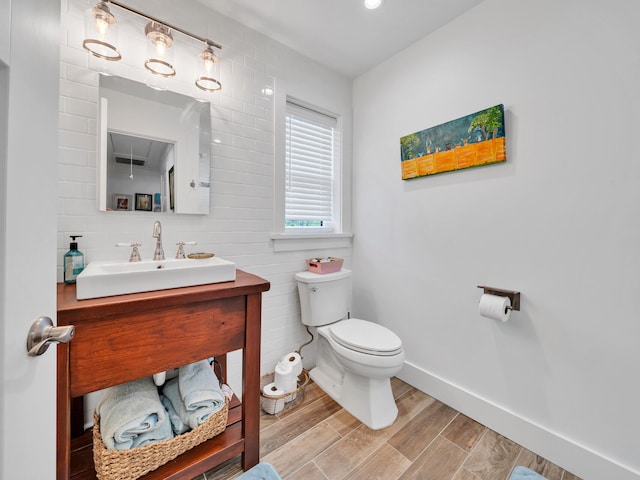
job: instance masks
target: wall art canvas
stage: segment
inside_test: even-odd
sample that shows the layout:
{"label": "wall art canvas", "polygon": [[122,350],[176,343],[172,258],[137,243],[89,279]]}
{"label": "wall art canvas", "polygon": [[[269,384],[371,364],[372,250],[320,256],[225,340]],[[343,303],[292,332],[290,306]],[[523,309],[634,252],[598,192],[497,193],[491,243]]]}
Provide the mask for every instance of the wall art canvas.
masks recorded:
{"label": "wall art canvas", "polygon": [[506,162],[506,154],[504,119],[504,106],[501,104],[400,138],[402,174],[403,180],[496,163]]}

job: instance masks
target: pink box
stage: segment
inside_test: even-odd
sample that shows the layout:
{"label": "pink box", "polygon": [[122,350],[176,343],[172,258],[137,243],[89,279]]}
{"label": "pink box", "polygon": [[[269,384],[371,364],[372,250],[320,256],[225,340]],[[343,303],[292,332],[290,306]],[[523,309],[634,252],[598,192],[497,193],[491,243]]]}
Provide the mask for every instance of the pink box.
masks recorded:
{"label": "pink box", "polygon": [[343,259],[334,257],[328,257],[320,259],[316,258],[306,260],[307,266],[308,271],[320,274],[324,274],[338,272],[342,269]]}

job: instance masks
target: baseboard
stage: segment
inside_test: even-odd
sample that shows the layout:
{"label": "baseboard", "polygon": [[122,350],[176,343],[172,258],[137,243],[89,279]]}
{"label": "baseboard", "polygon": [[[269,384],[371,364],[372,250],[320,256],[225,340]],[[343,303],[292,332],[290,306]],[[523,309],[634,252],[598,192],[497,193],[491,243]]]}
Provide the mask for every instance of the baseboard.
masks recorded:
{"label": "baseboard", "polygon": [[545,427],[533,423],[493,403],[430,373],[410,362],[406,362],[397,377],[401,380],[426,393],[506,437],[580,477],[584,480],[600,480],[604,479],[627,480],[640,480],[640,473],[634,471]]}

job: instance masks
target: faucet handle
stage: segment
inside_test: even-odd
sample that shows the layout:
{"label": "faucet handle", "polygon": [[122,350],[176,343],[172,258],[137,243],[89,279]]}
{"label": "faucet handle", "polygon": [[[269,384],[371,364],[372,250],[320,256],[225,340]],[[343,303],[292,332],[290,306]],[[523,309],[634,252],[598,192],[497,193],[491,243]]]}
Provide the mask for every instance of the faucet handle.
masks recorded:
{"label": "faucet handle", "polygon": [[184,245],[197,245],[197,242],[193,241],[188,242],[180,241],[175,244],[179,247],[178,248],[175,259],[185,259],[186,257],[184,250]]}
{"label": "faucet handle", "polygon": [[132,251],[129,260],[129,262],[137,262],[141,261],[141,257],[138,250],[138,247],[142,245],[142,244],[135,242],[134,242],[130,244],[126,243],[118,243],[117,242],[116,247],[132,247]]}

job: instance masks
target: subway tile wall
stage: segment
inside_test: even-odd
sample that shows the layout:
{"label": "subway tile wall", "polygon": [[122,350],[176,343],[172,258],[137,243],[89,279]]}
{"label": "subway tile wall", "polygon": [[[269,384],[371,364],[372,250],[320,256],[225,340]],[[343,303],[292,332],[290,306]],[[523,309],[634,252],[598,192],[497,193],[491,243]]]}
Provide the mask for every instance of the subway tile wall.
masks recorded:
{"label": "subway tile wall", "polygon": [[[115,248],[115,243],[136,241],[143,244],[140,250],[143,258],[149,258],[153,251],[152,224],[157,219],[162,221],[165,253],[172,256],[177,241],[197,241],[197,251],[213,251],[219,256],[235,262],[239,268],[269,280],[272,289],[263,296],[263,316],[261,372],[271,372],[280,356],[297,348],[309,338],[301,323],[294,274],[305,269],[304,259],[311,256],[330,255],[345,258],[345,265],[350,266],[351,247],[275,252],[272,238],[274,209],[274,144],[277,133],[274,118],[274,97],[262,94],[265,85],[277,89],[284,85],[297,96],[343,114],[350,130],[351,106],[351,80],[330,71],[288,48],[209,9],[195,1],[132,1],[127,4],[151,15],[218,42],[223,46],[220,78],[224,89],[211,97],[212,139],[210,215],[176,215],[145,212],[98,212],[96,196],[96,164],[98,75],[99,61],[83,50],[84,12],[95,3],[85,0],[61,0],[61,22],[58,187],[58,281],[62,281],[62,257],[68,248],[71,234],[80,234],[79,249],[85,253],[85,261],[128,258],[129,250]],[[108,67],[113,74],[144,82],[147,74],[143,67],[125,59]],[[195,94],[191,77],[171,79],[170,90],[190,96]],[[240,357],[237,353],[229,358],[230,384],[239,391]],[[313,346],[303,350],[306,362],[313,362]],[[145,48],[143,35],[139,39],[124,37],[128,43],[138,42]],[[344,161],[349,169],[351,152],[347,149]]]}

